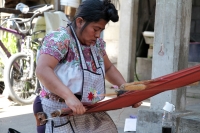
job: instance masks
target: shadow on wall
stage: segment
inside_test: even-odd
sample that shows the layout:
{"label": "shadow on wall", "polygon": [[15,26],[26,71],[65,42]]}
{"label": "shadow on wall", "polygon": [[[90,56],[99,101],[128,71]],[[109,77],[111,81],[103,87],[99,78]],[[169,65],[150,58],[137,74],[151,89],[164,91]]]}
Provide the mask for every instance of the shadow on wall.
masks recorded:
{"label": "shadow on wall", "polygon": [[189,48],[189,52],[188,61],[191,62],[200,62],[200,42],[190,42]]}

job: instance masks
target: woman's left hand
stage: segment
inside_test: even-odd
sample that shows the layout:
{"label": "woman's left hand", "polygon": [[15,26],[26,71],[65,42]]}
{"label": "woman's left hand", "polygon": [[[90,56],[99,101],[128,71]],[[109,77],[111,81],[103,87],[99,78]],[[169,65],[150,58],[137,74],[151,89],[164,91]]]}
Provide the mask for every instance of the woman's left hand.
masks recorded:
{"label": "woman's left hand", "polygon": [[134,108],[138,108],[137,107],[141,106],[142,102],[139,102],[131,106]]}

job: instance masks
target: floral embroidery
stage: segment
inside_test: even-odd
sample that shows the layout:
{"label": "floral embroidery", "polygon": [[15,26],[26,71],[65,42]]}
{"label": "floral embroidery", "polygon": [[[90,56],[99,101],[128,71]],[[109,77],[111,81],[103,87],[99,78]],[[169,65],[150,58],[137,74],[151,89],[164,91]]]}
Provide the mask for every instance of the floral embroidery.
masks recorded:
{"label": "floral embroidery", "polygon": [[88,48],[83,48],[83,51],[82,49],[84,57],[86,62],[90,62],[91,60],[91,52],[90,47],[86,47]]}
{"label": "floral embroidery", "polygon": [[64,99],[63,99],[56,95],[55,94],[46,92],[44,89],[41,89],[40,96],[44,98],[50,99],[54,101],[61,102],[65,102]]}
{"label": "floral embroidery", "polygon": [[93,61],[91,61],[91,64],[93,72],[96,72],[97,69],[96,68],[95,62]]}
{"label": "floral embroidery", "polygon": [[68,50],[67,61],[69,62],[73,61],[75,57],[75,53],[70,49]]}
{"label": "floral embroidery", "polygon": [[41,48],[40,50],[40,54],[48,54],[54,56],[56,59],[61,60],[62,59],[61,55],[58,51],[54,49],[49,49],[51,48],[47,49],[49,48]]}
{"label": "floral embroidery", "polygon": [[71,40],[65,39],[64,41],[64,45],[66,49],[68,49],[70,41]]}
{"label": "floral embroidery", "polygon": [[45,36],[44,40],[48,40],[54,36],[54,34],[52,33],[48,34],[46,35],[48,36]]}
{"label": "floral embroidery", "polygon": [[91,91],[89,94],[88,92],[88,98],[87,96],[88,100],[92,101],[94,97],[94,95]]}
{"label": "floral embroidery", "polygon": [[105,45],[105,41],[104,43],[103,38],[102,40],[101,38],[97,40],[97,45],[96,46],[98,49],[99,55],[102,55],[102,58],[105,54],[106,56]]}
{"label": "floral embroidery", "polygon": [[98,101],[100,100],[98,99],[102,99],[100,97],[102,96],[100,92],[92,88],[90,88],[90,92],[88,93],[88,97],[87,97],[89,101],[93,101],[91,102],[96,103]]}
{"label": "floral embroidery", "polygon": [[65,49],[65,45],[62,45],[62,42],[57,42],[56,44],[58,48],[59,51],[60,49],[60,51],[64,49]]}
{"label": "floral embroidery", "polygon": [[75,53],[76,57],[75,55],[75,60],[78,61],[80,56],[79,55],[77,48],[75,48]]}
{"label": "floral embroidery", "polygon": [[[65,27],[60,27],[60,28],[47,35],[44,39],[42,47],[40,49],[40,54],[48,54],[53,56],[60,61],[61,60],[63,61],[59,63],[64,63],[68,66],[70,62],[71,67],[80,67],[77,69],[81,69],[80,58],[77,48],[76,43],[72,36],[68,33]],[[87,67],[90,71],[96,72],[96,66],[92,57],[90,47],[82,45],[81,46],[86,63]],[[97,39],[95,47],[96,47],[97,59],[98,60],[100,65],[103,65],[103,56],[106,55],[105,48],[105,42],[103,41],[104,40],[100,38],[98,39]]]}
{"label": "floral embroidery", "polygon": [[40,93],[41,96],[44,97],[47,95],[46,91],[45,91],[42,89]]}
{"label": "floral embroidery", "polygon": [[96,90],[94,92],[94,97],[101,99],[99,98],[102,96],[100,92]]}

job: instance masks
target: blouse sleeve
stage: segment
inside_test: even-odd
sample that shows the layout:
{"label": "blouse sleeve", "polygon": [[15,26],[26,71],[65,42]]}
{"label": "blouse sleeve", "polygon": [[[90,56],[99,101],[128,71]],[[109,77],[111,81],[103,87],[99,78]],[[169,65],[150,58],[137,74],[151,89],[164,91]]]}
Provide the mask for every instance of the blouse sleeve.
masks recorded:
{"label": "blouse sleeve", "polygon": [[70,42],[70,35],[67,33],[66,29],[63,29],[61,28],[56,31],[54,31],[46,35],[43,41],[43,43],[40,49],[40,55],[42,54],[46,54],[50,55],[54,57],[59,61],[66,55],[68,51],[68,47]]}
{"label": "blouse sleeve", "polygon": [[97,41],[97,45],[96,45],[98,49],[98,50],[103,58],[104,55],[106,55],[106,49],[105,51],[106,45],[105,41],[101,38],[100,37]]}

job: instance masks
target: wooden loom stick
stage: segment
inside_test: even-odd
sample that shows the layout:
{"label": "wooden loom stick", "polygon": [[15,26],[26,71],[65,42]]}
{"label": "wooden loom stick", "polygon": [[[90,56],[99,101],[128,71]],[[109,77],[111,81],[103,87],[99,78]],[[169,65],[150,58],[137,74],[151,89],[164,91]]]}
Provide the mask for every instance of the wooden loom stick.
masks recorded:
{"label": "wooden loom stick", "polygon": [[137,90],[143,90],[147,88],[147,86],[143,84],[131,85],[133,84],[124,84],[124,90],[130,91]]}
{"label": "wooden loom stick", "polygon": [[128,83],[124,83],[126,84],[133,85],[143,84],[147,84],[156,80],[145,80],[143,81],[136,81]]}
{"label": "wooden loom stick", "polygon": [[187,85],[190,86],[194,86],[199,84],[199,82],[194,82],[194,83]]}

